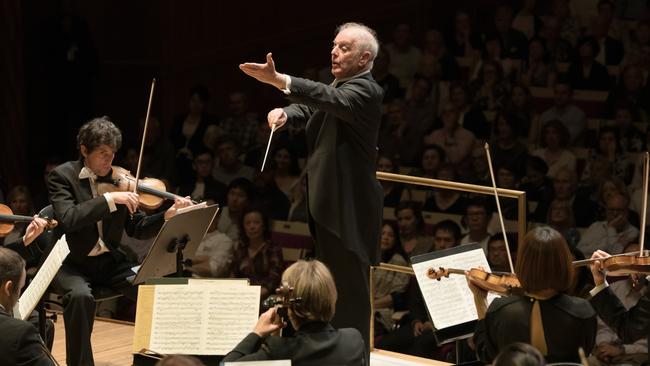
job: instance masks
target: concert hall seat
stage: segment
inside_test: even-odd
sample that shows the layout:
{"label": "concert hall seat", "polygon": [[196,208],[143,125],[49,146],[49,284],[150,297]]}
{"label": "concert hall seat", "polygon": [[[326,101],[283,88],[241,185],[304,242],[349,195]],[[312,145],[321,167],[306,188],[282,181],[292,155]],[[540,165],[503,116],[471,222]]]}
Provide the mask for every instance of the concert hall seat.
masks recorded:
{"label": "concert hall seat", "polygon": [[271,238],[274,243],[282,248],[283,258],[286,266],[298,260],[304,258],[313,252],[314,243],[308,227],[307,223],[299,222],[279,221],[277,220],[272,222]]}

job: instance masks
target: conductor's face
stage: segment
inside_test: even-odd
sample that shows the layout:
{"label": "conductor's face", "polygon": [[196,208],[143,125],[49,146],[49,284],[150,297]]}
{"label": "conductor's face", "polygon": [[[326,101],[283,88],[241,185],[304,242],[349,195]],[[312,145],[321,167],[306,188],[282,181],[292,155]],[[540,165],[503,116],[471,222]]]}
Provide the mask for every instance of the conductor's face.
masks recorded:
{"label": "conductor's face", "polygon": [[341,79],[353,76],[366,69],[370,58],[370,52],[361,50],[362,37],[364,37],[363,30],[351,28],[347,28],[338,33],[333,42],[333,47],[331,53],[331,62],[332,64],[331,71],[336,79]]}

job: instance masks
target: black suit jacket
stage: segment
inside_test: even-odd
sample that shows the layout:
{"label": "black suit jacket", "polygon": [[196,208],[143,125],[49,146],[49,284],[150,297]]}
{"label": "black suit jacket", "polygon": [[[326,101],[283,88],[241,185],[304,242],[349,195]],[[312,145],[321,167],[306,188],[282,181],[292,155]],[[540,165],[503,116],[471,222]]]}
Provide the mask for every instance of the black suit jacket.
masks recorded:
{"label": "black suit jacket", "polygon": [[45,346],[39,335],[37,330],[31,323],[18,319],[14,318],[0,307],[0,358],[2,366],[47,366],[54,365],[54,363],[47,353]]}
{"label": "black suit jacket", "polygon": [[257,334],[251,333],[246,337],[230,352],[224,357],[223,362],[245,361],[291,359],[293,366],[332,366],[336,365],[357,366],[364,366],[369,364],[365,353],[366,347],[359,331],[353,328],[335,329],[328,323],[316,322],[303,324],[293,337],[284,337],[270,336],[265,339],[260,338]]}
{"label": "black suit jacket", "polygon": [[118,260],[117,251],[124,228],[128,235],[140,239],[151,237],[157,233],[164,222],[163,213],[147,216],[139,212],[131,216],[124,205],[117,205],[117,210],[111,213],[106,199],[101,195],[93,199],[89,179],[80,180],[78,176],[83,166],[83,161],[70,161],[57,167],[49,174],[47,183],[51,201],[54,211],[54,216],[58,221],[55,238],[65,234],[71,252],[68,259],[74,263],[82,263],[84,259],[96,244],[99,236],[97,222],[102,221],[103,240],[113,256]]}
{"label": "black suit jacket", "polygon": [[[582,347],[588,356],[594,346],[597,326],[596,313],[586,300],[561,294],[547,300],[539,301],[548,353],[546,357],[548,362],[579,362],[578,348]],[[477,353],[481,361],[488,363],[492,362],[502,348],[514,342],[530,343],[530,315],[532,311],[533,302],[528,297],[520,296],[510,296],[495,299],[488,308],[485,318],[479,321],[474,336]]]}
{"label": "black suit jacket", "polygon": [[602,320],[617,333],[620,339],[625,343],[631,343],[641,338],[650,336],[650,298],[648,293],[641,297],[635,306],[628,310],[623,306],[617,296],[613,294],[610,288],[601,291],[593,297],[590,301],[592,305]]}
{"label": "black suit jacket", "polygon": [[382,219],[383,191],[376,177],[377,144],[381,117],[382,88],[375,82],[369,72],[342,83],[335,87],[291,76],[291,91],[289,98],[294,104],[284,108],[290,123],[296,121],[307,121],[306,132],[308,151],[307,171],[308,205],[310,216],[317,223],[341,239],[348,248],[357,254],[362,262],[376,263],[379,257],[379,242]]}

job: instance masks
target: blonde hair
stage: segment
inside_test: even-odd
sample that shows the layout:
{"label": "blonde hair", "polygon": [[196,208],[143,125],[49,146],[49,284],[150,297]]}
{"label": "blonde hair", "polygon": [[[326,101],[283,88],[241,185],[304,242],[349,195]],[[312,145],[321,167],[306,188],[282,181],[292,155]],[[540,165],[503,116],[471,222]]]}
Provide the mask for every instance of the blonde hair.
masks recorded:
{"label": "blonde hair", "polygon": [[298,325],[311,320],[328,322],[334,317],[337,294],[335,283],[330,271],[323,263],[317,260],[299,260],[287,268],[282,275],[282,283],[294,288],[293,296],[301,298],[301,302],[292,308],[290,315],[293,315],[292,320]]}

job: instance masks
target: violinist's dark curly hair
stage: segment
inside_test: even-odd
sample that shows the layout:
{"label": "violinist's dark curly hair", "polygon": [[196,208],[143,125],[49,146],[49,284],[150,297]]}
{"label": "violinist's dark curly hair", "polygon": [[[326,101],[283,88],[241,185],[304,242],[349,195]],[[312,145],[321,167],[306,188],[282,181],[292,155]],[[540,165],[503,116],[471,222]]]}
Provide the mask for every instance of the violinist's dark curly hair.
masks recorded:
{"label": "violinist's dark curly hair", "polygon": [[77,148],[80,149],[81,145],[85,146],[91,153],[94,149],[103,144],[107,145],[116,151],[121,147],[122,141],[121,130],[106,116],[95,118],[84,124],[80,129],[77,136]]}

